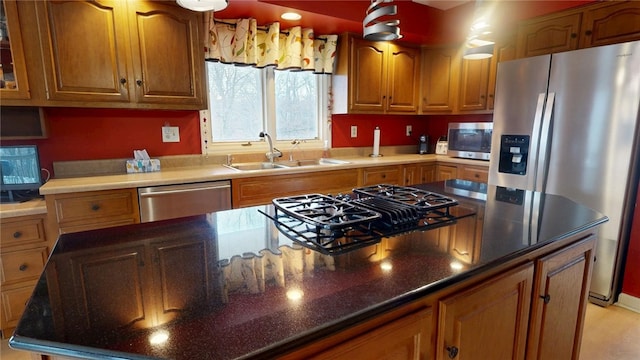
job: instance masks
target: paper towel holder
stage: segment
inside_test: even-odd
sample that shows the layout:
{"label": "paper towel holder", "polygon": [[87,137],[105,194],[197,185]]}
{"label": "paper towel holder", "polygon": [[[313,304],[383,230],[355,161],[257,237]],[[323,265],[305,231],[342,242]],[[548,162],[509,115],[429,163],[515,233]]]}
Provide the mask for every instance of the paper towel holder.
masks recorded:
{"label": "paper towel holder", "polygon": [[382,157],[383,155],[379,153],[380,135],[380,129],[377,125],[374,130],[374,138],[373,149],[373,153],[368,156],[372,157]]}

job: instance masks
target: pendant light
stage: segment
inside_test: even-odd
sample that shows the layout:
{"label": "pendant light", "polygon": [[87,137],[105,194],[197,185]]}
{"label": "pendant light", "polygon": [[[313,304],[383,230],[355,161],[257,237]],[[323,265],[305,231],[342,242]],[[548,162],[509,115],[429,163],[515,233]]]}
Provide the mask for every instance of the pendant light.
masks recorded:
{"label": "pendant light", "polygon": [[219,11],[225,9],[228,5],[228,0],[176,0],[177,4],[182,7],[190,10],[202,12],[209,11]]}
{"label": "pendant light", "polygon": [[465,50],[463,56],[464,59],[484,59],[493,56],[494,46],[495,42],[494,39],[493,28],[491,25],[491,17],[493,10],[493,6],[482,1],[483,0],[478,0],[476,3],[473,22],[470,28],[468,36],[465,45]]}
{"label": "pendant light", "polygon": [[366,12],[366,15],[363,21],[363,35],[366,40],[380,41],[395,40],[401,37],[398,19],[388,18],[397,14],[397,6],[393,4],[393,0],[372,0]]}

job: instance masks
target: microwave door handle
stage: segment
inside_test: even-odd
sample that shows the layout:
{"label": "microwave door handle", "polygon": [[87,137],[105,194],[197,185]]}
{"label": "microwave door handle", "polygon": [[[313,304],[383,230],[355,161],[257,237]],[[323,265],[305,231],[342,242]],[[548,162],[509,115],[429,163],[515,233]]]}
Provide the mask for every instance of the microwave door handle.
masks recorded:
{"label": "microwave door handle", "polygon": [[540,133],[542,125],[542,120],[544,113],[544,106],[547,93],[539,93],[537,101],[536,110],[534,115],[533,124],[531,132],[531,138],[528,163],[527,168],[527,173],[530,174],[527,178],[526,188],[532,190],[539,190],[535,187],[536,183],[536,178],[535,171],[537,170],[538,166],[537,167],[539,156],[538,151],[540,140]]}
{"label": "microwave door handle", "polygon": [[536,184],[535,191],[545,191],[547,165],[548,161],[547,157],[548,157],[547,153],[551,145],[550,131],[555,100],[555,93],[551,92],[548,94],[544,110],[544,115],[542,121],[542,126],[540,136],[540,146],[537,164],[536,175]]}

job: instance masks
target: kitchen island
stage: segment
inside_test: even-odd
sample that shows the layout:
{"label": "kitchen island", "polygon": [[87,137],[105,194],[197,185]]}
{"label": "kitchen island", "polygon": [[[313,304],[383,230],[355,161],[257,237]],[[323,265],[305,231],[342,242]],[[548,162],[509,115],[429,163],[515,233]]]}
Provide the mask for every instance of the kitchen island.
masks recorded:
{"label": "kitchen island", "polygon": [[[10,342],[13,348],[57,356],[85,358],[144,358],[199,359],[348,357],[354,354],[384,356],[375,350],[396,352],[388,356],[415,358],[454,357],[459,353],[479,354],[478,347],[504,358],[544,357],[547,350],[563,358],[577,357],[597,226],[608,220],[605,216],[562,197],[512,189],[499,188],[464,180],[449,180],[415,187],[457,198],[457,224],[426,231],[415,231],[384,238],[376,244],[338,255],[328,255],[308,249],[282,234],[266,214],[273,214],[273,205],[230,210],[194,217],[61,235]],[[553,325],[543,327],[547,315],[571,319],[554,325],[562,336],[553,336]]]}

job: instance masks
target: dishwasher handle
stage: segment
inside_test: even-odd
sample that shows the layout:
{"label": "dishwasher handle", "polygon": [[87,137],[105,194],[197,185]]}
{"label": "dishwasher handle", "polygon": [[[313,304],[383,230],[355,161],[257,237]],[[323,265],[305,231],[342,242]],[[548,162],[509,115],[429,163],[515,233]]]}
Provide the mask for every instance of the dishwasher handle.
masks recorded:
{"label": "dishwasher handle", "polygon": [[222,185],[204,186],[199,187],[187,188],[182,188],[184,189],[177,188],[160,191],[146,192],[140,192],[139,195],[141,198],[154,196],[159,195],[163,195],[183,193],[196,192],[206,190],[210,190],[225,189],[230,188],[230,185],[226,184]]}

